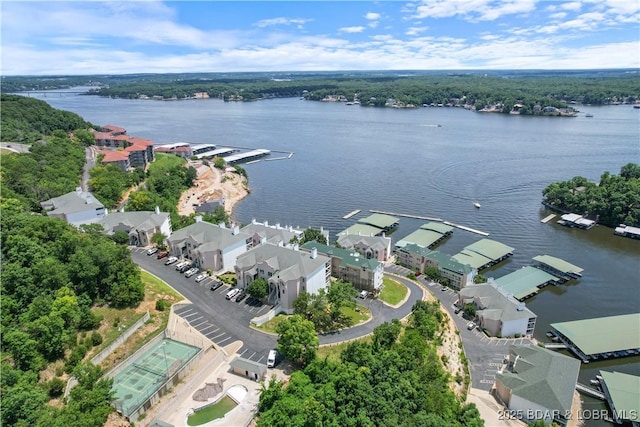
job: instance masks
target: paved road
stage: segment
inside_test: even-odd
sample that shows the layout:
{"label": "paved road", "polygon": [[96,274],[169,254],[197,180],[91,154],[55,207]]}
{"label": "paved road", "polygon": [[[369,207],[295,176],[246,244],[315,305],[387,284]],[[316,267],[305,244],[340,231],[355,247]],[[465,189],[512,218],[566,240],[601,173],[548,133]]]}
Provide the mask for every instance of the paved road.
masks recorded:
{"label": "paved road", "polygon": [[0,142],[0,148],[4,148],[8,150],[16,152],[23,153],[29,152],[31,146],[22,144],[9,142]]}
{"label": "paved road", "polygon": [[83,169],[81,184],[83,191],[88,191],[88,181],[90,177],[88,172],[94,167],[96,159],[96,154],[97,148],[93,147],[85,147],[85,163]]}
{"label": "paved road", "polygon": [[375,328],[385,322],[389,322],[394,319],[401,319],[410,314],[412,308],[416,301],[422,299],[423,293],[423,289],[411,281],[401,277],[392,277],[399,281],[409,288],[410,294],[408,298],[400,308],[394,308],[389,306],[376,299],[358,300],[358,304],[366,306],[371,310],[372,318],[369,322],[333,333],[322,335],[320,337],[320,344],[331,344],[360,337],[372,333]]}
{"label": "paved road", "polygon": [[[454,320],[458,329],[469,364],[472,381],[472,387],[489,391],[493,384],[496,372],[509,352],[509,345],[514,344],[533,344],[528,338],[506,339],[490,338],[476,328],[470,331],[466,328],[469,320],[462,318],[462,312],[455,314],[454,302],[457,301],[457,293],[450,289],[442,290],[443,286],[432,283],[421,276],[417,280],[438,299]],[[395,265],[386,269],[404,276],[411,271]]]}
{"label": "paved road", "polygon": [[254,317],[265,313],[272,308],[267,305],[250,305],[243,301],[238,303],[224,299],[229,287],[224,285],[215,291],[210,291],[211,279],[206,279],[199,283],[195,283],[194,277],[188,278],[176,271],[173,265],[164,266],[165,259],[158,260],[155,255],[147,256],[145,249],[136,248],[132,250],[133,260],[141,267],[164,280],[193,303],[176,310],[177,314],[186,320],[189,324],[218,345],[225,346],[239,339],[244,343],[239,352],[242,357],[266,364],[268,350],[277,347],[277,337],[257,331],[249,327],[249,321]]}

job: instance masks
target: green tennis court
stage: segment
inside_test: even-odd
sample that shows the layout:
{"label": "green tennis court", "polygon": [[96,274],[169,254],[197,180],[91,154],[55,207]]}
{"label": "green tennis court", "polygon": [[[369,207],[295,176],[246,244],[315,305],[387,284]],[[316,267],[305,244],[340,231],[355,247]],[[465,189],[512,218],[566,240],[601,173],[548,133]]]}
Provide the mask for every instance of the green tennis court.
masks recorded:
{"label": "green tennis court", "polygon": [[115,406],[127,417],[157,392],[167,379],[177,372],[199,352],[200,348],[192,346],[173,340],[165,338],[157,343],[144,353],[135,359],[128,361],[128,365],[113,377],[114,381],[113,386],[115,397]]}

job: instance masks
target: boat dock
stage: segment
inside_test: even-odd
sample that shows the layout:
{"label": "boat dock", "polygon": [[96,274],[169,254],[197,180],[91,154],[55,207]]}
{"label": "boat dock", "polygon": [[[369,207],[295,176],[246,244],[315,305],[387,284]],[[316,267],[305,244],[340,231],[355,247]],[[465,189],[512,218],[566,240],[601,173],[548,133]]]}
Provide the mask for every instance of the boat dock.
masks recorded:
{"label": "boat dock", "polygon": [[576,390],[580,393],[602,400],[606,400],[604,393],[591,387],[589,387],[585,385],[578,382],[576,384]]}
{"label": "boat dock", "polygon": [[556,214],[551,214],[541,220],[541,223],[546,223],[550,221],[551,220],[556,217]]}
{"label": "boat dock", "polygon": [[355,210],[347,214],[342,217],[344,219],[348,219],[352,217],[361,212],[360,208]]}
{"label": "boat dock", "polygon": [[450,226],[454,227],[483,236],[489,236],[489,233],[481,231],[468,227],[453,223],[446,221],[443,222],[443,223]]}
{"label": "boat dock", "polygon": [[239,163],[254,160],[271,154],[271,151],[266,149],[256,149],[251,151],[243,153],[234,154],[230,156],[224,157],[225,161],[229,164]]}
{"label": "boat dock", "polygon": [[562,343],[544,343],[544,348],[552,350],[568,349],[567,348],[566,344]]}
{"label": "boat dock", "polygon": [[431,221],[443,222],[444,220],[440,218],[435,218],[410,214],[395,213],[376,210],[370,209],[369,211],[373,213],[385,214],[386,215],[405,217]]}

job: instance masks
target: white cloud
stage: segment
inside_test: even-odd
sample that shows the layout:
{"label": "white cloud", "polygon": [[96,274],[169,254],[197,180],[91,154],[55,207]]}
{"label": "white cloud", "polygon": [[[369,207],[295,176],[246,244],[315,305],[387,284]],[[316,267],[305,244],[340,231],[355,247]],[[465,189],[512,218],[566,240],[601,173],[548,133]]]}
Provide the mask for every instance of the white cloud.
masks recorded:
{"label": "white cloud", "polygon": [[550,18],[556,20],[564,19],[567,15],[567,13],[565,12],[557,12],[549,15]]}
{"label": "white cloud", "polygon": [[405,34],[409,36],[414,36],[424,32],[428,30],[429,27],[425,26],[421,26],[423,27],[409,27]]}
{"label": "white cloud", "polygon": [[294,25],[299,28],[305,24],[311,21],[310,19],[298,18],[294,18],[279,17],[275,18],[261,20],[255,23],[255,26],[262,28],[273,26],[285,26]]}
{"label": "white cloud", "polygon": [[370,20],[375,20],[373,21],[379,20],[381,16],[379,13],[369,12],[365,15],[365,19]]}
{"label": "white cloud", "polygon": [[[469,21],[492,21],[506,15],[521,14],[525,14],[535,10],[536,0],[427,0],[423,0],[417,5],[409,5],[408,8],[412,13],[412,19],[435,18],[440,18],[460,16]],[[415,7],[413,10],[411,6]]]}
{"label": "white cloud", "polygon": [[559,6],[560,9],[572,11],[577,11],[581,9],[582,5],[580,2],[574,1],[575,2],[561,3]]}
{"label": "white cloud", "polygon": [[348,27],[343,27],[338,29],[339,32],[344,33],[359,33],[364,31],[365,29],[365,27],[361,26],[352,26]]}

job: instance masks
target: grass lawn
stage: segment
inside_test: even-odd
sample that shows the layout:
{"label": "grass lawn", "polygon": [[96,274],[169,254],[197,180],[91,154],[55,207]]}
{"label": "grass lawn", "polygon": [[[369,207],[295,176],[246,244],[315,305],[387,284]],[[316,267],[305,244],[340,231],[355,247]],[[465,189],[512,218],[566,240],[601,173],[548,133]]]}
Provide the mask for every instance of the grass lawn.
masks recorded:
{"label": "grass lawn", "polygon": [[342,307],[341,312],[345,315],[351,318],[353,326],[357,325],[371,318],[371,313],[369,309],[363,306],[357,305],[355,309],[350,308],[346,307]]}
{"label": "grass lawn", "polygon": [[[318,358],[322,360],[326,357],[328,360],[336,362],[340,360],[340,355],[344,349],[346,349],[349,343],[339,343],[341,344],[320,347],[317,352]],[[371,337],[364,337],[355,341],[358,341],[367,343],[371,342]]]}
{"label": "grass lawn", "polygon": [[231,286],[235,286],[237,283],[237,278],[235,273],[225,273],[217,276],[219,280]]}
{"label": "grass lawn", "polygon": [[4,148],[0,148],[0,155],[6,155],[14,153],[14,151]]}
{"label": "grass lawn", "polygon": [[407,295],[408,289],[403,285],[397,281],[384,276],[383,281],[383,288],[378,298],[388,303],[388,304],[395,305],[401,302],[405,297]]}
{"label": "grass lawn", "polygon": [[155,159],[153,163],[151,163],[149,167],[150,171],[155,172],[167,171],[172,168],[183,165],[187,161],[181,157],[171,154],[155,153]]}
{"label": "grass lawn", "polygon": [[288,318],[289,316],[285,314],[279,314],[269,321],[259,326],[255,326],[256,329],[266,332],[271,333],[276,333],[275,329],[279,323]]}

